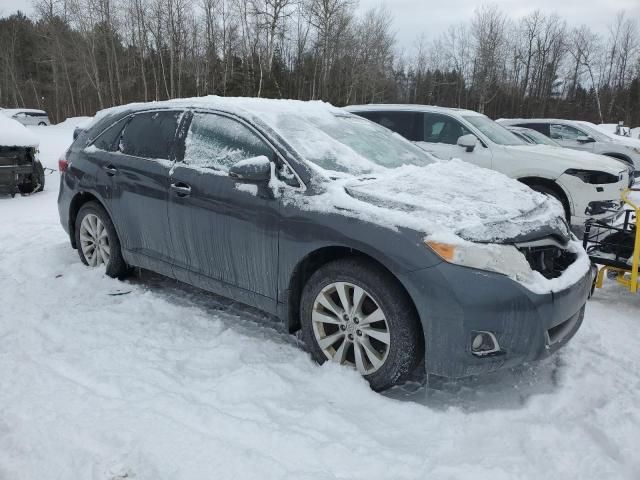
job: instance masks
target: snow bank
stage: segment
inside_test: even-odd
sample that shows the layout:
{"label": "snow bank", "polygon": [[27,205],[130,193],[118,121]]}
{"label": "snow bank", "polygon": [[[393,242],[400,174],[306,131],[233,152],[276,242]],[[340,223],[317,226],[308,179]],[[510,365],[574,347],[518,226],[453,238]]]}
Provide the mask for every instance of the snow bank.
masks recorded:
{"label": "snow bank", "polygon": [[[600,124],[595,126],[600,130],[608,134],[613,135],[616,137],[620,137],[621,136],[616,134],[617,124]],[[631,128],[627,126],[623,126],[623,130],[631,134],[625,138],[640,139],[640,127],[635,128]]]}
{"label": "snow bank", "polygon": [[58,127],[65,128],[77,128],[75,127],[85,128],[92,123],[93,117],[83,116],[78,117],[70,117],[61,122],[55,125]]}
{"label": "snow bank", "polygon": [[73,119],[54,125],[43,127],[36,126],[28,127],[30,132],[36,135],[40,140],[40,145],[39,158],[43,166],[56,170],[58,169],[58,160],[65,152],[71,144],[73,140],[73,133],[76,126],[85,120],[80,117],[77,122]]}
{"label": "snow bank", "polygon": [[27,147],[38,147],[39,143],[38,138],[33,134],[23,125],[17,121],[0,114],[0,146]]}

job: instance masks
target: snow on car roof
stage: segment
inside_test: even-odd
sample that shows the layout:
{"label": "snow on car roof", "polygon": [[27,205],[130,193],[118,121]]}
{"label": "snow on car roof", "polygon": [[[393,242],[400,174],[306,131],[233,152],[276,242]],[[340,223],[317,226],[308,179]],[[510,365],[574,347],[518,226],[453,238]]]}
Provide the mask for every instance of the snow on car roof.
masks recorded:
{"label": "snow on car roof", "polygon": [[0,115],[0,146],[17,147],[38,147],[39,141],[37,137],[23,125],[17,121],[7,117]]}
{"label": "snow on car roof", "polygon": [[[403,137],[380,126],[325,102],[259,98],[206,96],[193,98],[171,100],[159,102],[136,103],[99,111],[89,129],[101,122],[108,115],[158,109],[182,108],[214,110],[237,115],[252,122],[275,134],[274,141],[284,140],[302,158],[309,161],[309,168],[317,171],[320,164],[335,161],[337,170],[346,165],[363,172],[375,169],[376,165],[368,158],[347,142],[338,140],[329,131],[342,131],[347,125],[338,121],[350,118],[367,125],[370,129],[381,130],[394,137],[394,141],[403,143],[404,150],[409,150],[422,157],[431,157]],[[327,169],[319,168],[326,174]]]}
{"label": "snow on car roof", "polygon": [[482,115],[482,114],[472,110],[437,106],[416,104],[367,104],[363,105],[351,105],[343,108],[348,111],[399,111],[431,112],[454,113],[465,115]]}
{"label": "snow on car roof", "polygon": [[544,123],[549,122],[566,123],[581,122],[577,120],[564,119],[550,118],[501,118],[495,121],[506,124],[511,123]]}
{"label": "snow on car roof", "polygon": [[33,109],[25,108],[21,109],[19,108],[16,108],[12,109],[3,109],[1,110],[4,115],[11,116],[17,113],[33,113],[46,114],[46,111],[37,109]]}

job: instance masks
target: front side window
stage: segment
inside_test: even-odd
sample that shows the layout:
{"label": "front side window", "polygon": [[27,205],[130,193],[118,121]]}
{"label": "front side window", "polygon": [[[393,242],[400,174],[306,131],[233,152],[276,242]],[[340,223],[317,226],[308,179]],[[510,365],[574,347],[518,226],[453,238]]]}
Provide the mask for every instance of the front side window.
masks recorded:
{"label": "front side window", "polygon": [[432,113],[424,113],[424,141],[431,143],[441,143],[455,145],[460,137],[471,133],[467,128],[454,119],[445,115]]}
{"label": "front side window", "polygon": [[263,155],[273,161],[274,153],[270,146],[265,143],[259,136],[242,123],[231,118],[215,114],[201,113],[195,113],[192,120],[185,142],[185,149],[184,160],[186,164],[214,169],[227,172],[232,165],[241,160]]}
{"label": "front side window", "polygon": [[585,136],[585,133],[573,127],[567,125],[557,124],[551,124],[550,127],[550,134],[552,139],[567,140],[576,140],[580,137]]}
{"label": "front side window", "polygon": [[120,151],[128,155],[154,159],[170,159],[176,131],[182,111],[156,111],[136,114],[125,127],[119,146]]}

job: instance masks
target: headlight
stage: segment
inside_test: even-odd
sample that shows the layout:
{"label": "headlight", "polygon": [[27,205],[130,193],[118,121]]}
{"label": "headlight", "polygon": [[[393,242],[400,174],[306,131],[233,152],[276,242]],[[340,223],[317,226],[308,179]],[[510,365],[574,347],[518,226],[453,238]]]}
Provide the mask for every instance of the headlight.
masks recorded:
{"label": "headlight", "polygon": [[605,172],[589,170],[575,169],[569,169],[564,172],[567,174],[576,177],[580,179],[585,183],[594,184],[607,184],[616,183],[621,179],[616,175]]}
{"label": "headlight", "polygon": [[425,244],[444,260],[448,262],[464,266],[503,274],[521,281],[526,281],[533,273],[524,255],[515,247],[510,245],[481,244],[468,243],[457,245],[440,242],[425,240]]}

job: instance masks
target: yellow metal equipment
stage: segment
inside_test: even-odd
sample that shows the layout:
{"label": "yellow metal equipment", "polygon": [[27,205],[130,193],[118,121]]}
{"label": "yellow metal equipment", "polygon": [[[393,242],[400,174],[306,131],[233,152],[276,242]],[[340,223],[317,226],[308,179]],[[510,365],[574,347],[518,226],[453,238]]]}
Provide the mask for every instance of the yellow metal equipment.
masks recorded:
{"label": "yellow metal equipment", "polygon": [[619,283],[625,286],[632,293],[637,293],[639,289],[640,245],[640,231],[636,227],[636,221],[640,213],[640,195],[635,195],[639,198],[631,198],[634,192],[640,192],[640,188],[631,188],[622,192],[622,199],[626,205],[626,209],[622,218],[615,222],[610,223],[600,222],[588,222],[585,229],[584,246],[592,261],[596,264],[601,266],[595,281],[595,288],[602,288],[605,276],[614,278]]}

